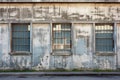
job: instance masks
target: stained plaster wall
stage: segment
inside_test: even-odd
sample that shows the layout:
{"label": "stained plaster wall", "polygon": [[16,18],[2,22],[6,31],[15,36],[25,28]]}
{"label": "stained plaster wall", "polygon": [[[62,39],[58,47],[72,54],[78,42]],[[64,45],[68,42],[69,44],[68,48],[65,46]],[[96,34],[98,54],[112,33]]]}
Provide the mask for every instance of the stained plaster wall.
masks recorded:
{"label": "stained plaster wall", "polygon": [[117,24],[117,33],[116,31],[117,35],[117,53],[116,51],[117,59],[117,65],[120,69],[120,24]]}
{"label": "stained plaster wall", "polygon": [[42,69],[46,68],[44,69],[49,69],[50,54],[51,47],[50,46],[50,24],[33,24],[33,64],[34,66],[38,66],[40,68],[44,68]]}
{"label": "stained plaster wall", "polygon": [[[117,39],[117,43],[115,40],[115,47],[116,45],[115,53],[112,55],[107,54],[103,55],[98,55],[95,53],[94,38],[94,23],[97,22],[115,23],[118,22],[119,24],[120,14],[120,8],[119,4],[113,3],[109,4],[101,3],[50,3],[52,4],[46,3],[25,3],[21,5],[22,4],[12,3],[7,4],[5,3],[0,5],[0,23],[1,21],[0,28],[0,56],[1,54],[0,64],[1,68],[6,68],[6,67],[19,69],[24,68],[31,68],[31,66],[35,69],[62,69],[60,68],[69,69],[76,69],[74,68],[81,69],[92,69],[90,68],[99,69],[116,69],[116,65],[118,65],[117,68],[119,68],[120,67],[119,54],[119,25],[116,25],[117,29],[117,31],[115,30],[116,35],[114,35],[114,38]],[[10,51],[10,36],[9,34],[11,30],[10,29],[10,23],[31,23],[32,29],[31,27],[32,39],[31,47],[32,55],[9,55]],[[52,47],[51,38],[52,30],[51,32],[52,27],[52,23],[71,23],[72,25],[72,54],[68,56],[52,55]],[[1,24],[5,22],[7,23],[5,24]]]}
{"label": "stained plaster wall", "polygon": [[[46,3],[40,3],[22,4],[22,7],[20,4],[14,3],[15,4],[11,3],[12,4],[1,4],[0,7],[0,20],[3,21],[21,21],[25,20],[26,21],[30,20],[31,21],[35,21],[35,22],[40,20],[45,21],[51,21],[61,20],[74,21],[78,21],[82,20],[87,21],[99,20],[101,21],[105,20],[106,21],[119,20],[120,14],[119,16],[120,11],[120,7],[119,4],[112,3],[108,4],[104,3],[87,3],[87,5],[84,3],[50,3],[52,4]],[[77,6],[74,6],[75,5]]]}
{"label": "stained plaster wall", "polygon": [[9,35],[8,24],[1,24],[0,22],[0,69],[3,68],[1,69],[5,69],[9,68],[10,62],[9,48]]}
{"label": "stained plaster wall", "polygon": [[76,23],[78,24],[73,24],[73,28],[74,32],[73,30],[74,34],[73,33],[74,39],[73,37],[74,41],[73,43],[74,46],[73,63],[75,68],[91,68],[92,66],[92,43],[93,45],[92,38],[92,30],[93,24],[88,24],[78,23],[80,24]]}

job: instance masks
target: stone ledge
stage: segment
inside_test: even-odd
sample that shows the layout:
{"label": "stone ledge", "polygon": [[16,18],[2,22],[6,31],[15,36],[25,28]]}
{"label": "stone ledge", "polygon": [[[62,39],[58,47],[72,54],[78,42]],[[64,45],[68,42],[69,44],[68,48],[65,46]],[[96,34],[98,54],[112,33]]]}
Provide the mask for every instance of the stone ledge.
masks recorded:
{"label": "stone ledge", "polygon": [[69,51],[53,51],[51,54],[51,55],[56,56],[69,56],[73,54]]}
{"label": "stone ledge", "polygon": [[99,56],[113,56],[117,54],[113,52],[112,52],[96,52],[96,55]]}
{"label": "stone ledge", "polygon": [[20,56],[25,55],[32,55],[32,53],[30,52],[22,51],[19,51],[15,52],[10,52],[9,54],[12,56],[17,55],[15,56],[20,55],[22,55]]}

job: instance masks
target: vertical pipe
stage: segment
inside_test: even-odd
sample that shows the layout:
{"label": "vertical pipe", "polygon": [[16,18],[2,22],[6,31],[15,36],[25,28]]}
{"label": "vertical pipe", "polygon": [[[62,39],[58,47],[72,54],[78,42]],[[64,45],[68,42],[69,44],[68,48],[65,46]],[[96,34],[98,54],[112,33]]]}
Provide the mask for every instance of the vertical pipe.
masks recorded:
{"label": "vertical pipe", "polygon": [[72,21],[71,30],[71,45],[70,43],[71,47],[71,52],[72,54],[76,54],[75,51],[74,45],[75,47],[74,42],[74,38],[75,40],[74,35],[74,27],[73,29],[74,23]]}
{"label": "vertical pipe", "polygon": [[30,51],[31,55],[30,53],[31,59],[31,69],[33,65],[33,31],[32,22],[30,22]]}
{"label": "vertical pipe", "polygon": [[10,57],[11,49],[11,23],[9,21],[8,26],[8,53],[10,58],[9,63],[9,67],[11,67],[11,55]]}
{"label": "vertical pipe", "polygon": [[95,50],[95,43],[96,45],[95,40],[95,23],[93,23],[92,30],[92,35],[93,33],[92,38],[92,48],[93,46],[92,51],[92,68],[94,68],[94,59],[93,59],[96,53]]}
{"label": "vertical pipe", "polygon": [[53,52],[52,48],[53,50],[52,46],[53,44],[52,33],[53,33],[52,30],[53,32],[52,27],[52,22],[50,22],[50,45],[51,49],[50,47],[50,53],[54,53]]}

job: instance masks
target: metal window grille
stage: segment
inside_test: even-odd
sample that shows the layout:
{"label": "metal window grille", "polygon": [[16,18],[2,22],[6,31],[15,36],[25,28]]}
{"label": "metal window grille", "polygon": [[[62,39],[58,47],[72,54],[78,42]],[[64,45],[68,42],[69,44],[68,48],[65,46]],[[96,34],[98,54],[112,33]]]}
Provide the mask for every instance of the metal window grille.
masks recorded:
{"label": "metal window grille", "polygon": [[12,27],[12,49],[13,53],[15,51],[30,51],[30,28],[29,24],[13,24]]}
{"label": "metal window grille", "polygon": [[68,51],[66,50],[70,51],[71,49],[71,24],[59,24],[55,23],[57,24],[53,24],[53,30],[52,28],[53,32],[53,51],[60,50],[61,50],[64,51],[62,50]]}
{"label": "metal window grille", "polygon": [[96,47],[96,51],[102,51],[109,52],[113,51],[114,45],[113,34],[114,28],[113,30],[113,25],[111,24],[96,24],[95,27],[95,36],[96,40],[95,41]]}

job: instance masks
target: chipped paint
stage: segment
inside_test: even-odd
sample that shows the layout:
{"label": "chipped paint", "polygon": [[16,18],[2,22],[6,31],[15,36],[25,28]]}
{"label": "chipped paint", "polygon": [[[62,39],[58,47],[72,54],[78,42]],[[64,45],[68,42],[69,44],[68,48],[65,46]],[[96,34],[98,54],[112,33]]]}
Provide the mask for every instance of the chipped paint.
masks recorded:
{"label": "chipped paint", "polygon": [[38,68],[48,69],[49,67],[50,52],[50,29],[49,24],[33,24],[33,62],[34,66],[38,66]]}
{"label": "chipped paint", "polygon": [[31,56],[26,56],[22,55],[18,56],[15,55],[14,57],[14,55],[9,58],[11,58],[10,67],[13,69],[31,69]]}
{"label": "chipped paint", "polygon": [[[97,4],[91,3],[91,6],[88,2],[88,6],[87,4],[80,4],[82,3],[76,4],[72,3],[66,4],[61,4],[55,3],[57,4],[51,3],[53,4],[46,3],[45,5],[41,3],[37,4],[28,4],[30,5],[23,4],[23,6],[22,6],[18,4],[19,5],[12,4],[14,5],[9,5],[9,6],[5,4],[4,6],[3,3],[0,7],[0,20],[2,20],[7,19],[7,20],[11,19],[15,20],[13,19],[22,20],[20,19],[26,20],[30,20],[34,21],[41,20],[59,20],[57,19],[62,20],[60,19],[65,20],[69,20],[74,21],[74,20],[78,21],[83,20],[105,20],[109,21],[116,20],[120,20],[120,7],[119,5],[114,3],[112,4]],[[75,4],[76,6],[74,6]],[[75,7],[77,6],[77,8]]]}
{"label": "chipped paint", "polygon": [[76,68],[80,68],[78,69],[83,68],[87,68],[88,69],[92,67],[92,57],[91,48],[92,44],[91,46],[92,42],[91,44],[92,36],[92,26],[94,25],[90,24],[74,24],[74,31],[75,29],[74,34],[75,38],[74,36],[75,42],[74,41],[75,45],[75,49],[74,52],[75,50],[74,54],[76,55],[73,55],[73,61],[75,69]]}
{"label": "chipped paint", "polygon": [[1,58],[0,61],[1,66],[0,64],[1,67],[0,68],[6,68],[10,66],[10,59],[9,52],[9,48],[8,41],[9,43],[8,34],[8,24],[0,24],[0,48],[1,46],[0,54],[1,56],[0,57]]}
{"label": "chipped paint", "polygon": [[[59,69],[69,69],[67,70],[76,69],[115,69],[120,68],[120,56],[119,51],[120,53],[119,47],[120,43],[119,42],[119,32],[120,32],[119,28],[119,24],[117,24],[117,34],[115,30],[115,32],[117,36],[114,36],[115,39],[117,39],[115,52],[114,52],[112,56],[105,53],[102,53],[106,55],[99,55],[101,54],[95,52],[95,44],[94,39],[95,35],[94,30],[94,23],[97,22],[97,23],[102,22],[114,22],[115,25],[120,19],[120,5],[115,3],[108,4],[100,3],[68,3],[45,3],[47,4],[41,3],[23,3],[22,5],[17,3],[10,3],[9,5],[5,3],[0,3],[0,33],[0,69],[7,69],[5,68],[11,69],[9,68],[16,69],[34,69],[38,70]],[[26,55],[20,54],[22,55],[10,55],[11,50],[10,52],[11,47],[10,43],[11,35],[10,36],[11,30],[11,23],[31,23],[31,30],[30,28],[31,34],[31,50],[32,54],[30,55]],[[70,23],[72,24],[71,35],[72,43],[72,47],[71,54],[67,55],[53,55],[52,52],[52,23],[57,23],[55,22],[60,23],[64,22]],[[85,21],[85,23],[84,23],[80,21]],[[88,22],[91,21],[91,23]]]}
{"label": "chipped paint", "polygon": [[93,65],[95,69],[104,69],[102,70],[111,69],[111,70],[114,69],[115,71],[116,67],[115,60],[115,56],[94,56],[94,60],[93,60],[95,64],[96,65]]}
{"label": "chipped paint", "polygon": [[117,65],[119,69],[120,67],[120,24],[117,24],[117,56],[116,54],[117,58]]}

